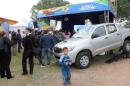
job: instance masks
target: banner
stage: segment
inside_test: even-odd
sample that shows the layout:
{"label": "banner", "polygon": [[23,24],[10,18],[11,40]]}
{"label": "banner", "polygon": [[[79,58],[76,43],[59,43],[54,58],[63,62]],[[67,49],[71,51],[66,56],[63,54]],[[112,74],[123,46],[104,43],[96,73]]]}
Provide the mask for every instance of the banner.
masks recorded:
{"label": "banner", "polygon": [[1,26],[4,31],[6,32],[7,36],[9,36],[9,26],[8,22],[2,22]]}
{"label": "banner", "polygon": [[0,30],[7,32],[9,32],[9,24],[6,22],[1,22],[0,25]]}
{"label": "banner", "polygon": [[1,25],[6,32],[9,32],[9,26],[8,22],[2,22],[2,24]]}
{"label": "banner", "polygon": [[40,10],[37,14],[37,18],[40,18],[38,19],[43,18],[47,18],[53,16],[67,15],[72,14],[82,13],[93,12],[107,11],[110,10],[108,11],[112,10],[110,8],[109,0],[94,0],[94,1],[87,3],[75,4],[71,4],[64,6],[53,8],[52,8],[45,10]]}

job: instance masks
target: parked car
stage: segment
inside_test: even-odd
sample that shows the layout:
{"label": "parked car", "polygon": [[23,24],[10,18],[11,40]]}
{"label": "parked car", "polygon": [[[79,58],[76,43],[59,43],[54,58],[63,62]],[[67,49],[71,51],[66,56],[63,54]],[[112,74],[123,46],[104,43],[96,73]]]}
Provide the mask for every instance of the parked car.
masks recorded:
{"label": "parked car", "polygon": [[73,37],[67,40],[65,40],[55,45],[54,50],[54,54],[58,59],[63,53],[63,48],[68,46],[69,52],[70,50],[69,55],[74,63],[75,63],[77,67],[83,69],[89,67],[89,66],[91,63],[93,57],[102,53],[108,51],[112,50],[116,48],[123,47],[123,51],[130,51],[130,29],[125,29],[120,26],[120,25],[112,23],[107,23],[103,24],[94,25],[84,26],[87,28],[81,30],[75,34],[74,33]]}

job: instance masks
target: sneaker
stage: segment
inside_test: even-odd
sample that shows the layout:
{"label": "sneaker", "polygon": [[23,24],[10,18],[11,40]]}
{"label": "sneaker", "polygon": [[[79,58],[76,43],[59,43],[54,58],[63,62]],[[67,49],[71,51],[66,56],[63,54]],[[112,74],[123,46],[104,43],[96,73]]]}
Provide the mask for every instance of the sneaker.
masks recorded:
{"label": "sneaker", "polygon": [[3,76],[1,76],[1,78],[5,78],[7,76],[5,75]]}
{"label": "sneaker", "polygon": [[33,75],[33,73],[30,73],[30,75]]}
{"label": "sneaker", "polygon": [[13,76],[9,77],[7,77],[7,79],[11,79],[15,77]]}
{"label": "sneaker", "polygon": [[64,86],[69,86],[66,84],[64,84]]}
{"label": "sneaker", "polygon": [[72,85],[72,82],[70,81],[68,81],[68,85]]}
{"label": "sneaker", "polygon": [[22,73],[22,75],[27,75],[29,73]]}
{"label": "sneaker", "polygon": [[41,68],[47,67],[45,65],[41,65]]}
{"label": "sneaker", "polygon": [[49,62],[47,65],[48,66],[50,66]]}

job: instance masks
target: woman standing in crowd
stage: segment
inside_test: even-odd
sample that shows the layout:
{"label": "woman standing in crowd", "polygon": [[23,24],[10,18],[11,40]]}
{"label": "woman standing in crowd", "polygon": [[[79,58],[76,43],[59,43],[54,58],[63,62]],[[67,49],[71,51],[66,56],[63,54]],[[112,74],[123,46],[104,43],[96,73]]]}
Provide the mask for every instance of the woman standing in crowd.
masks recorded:
{"label": "woman standing in crowd", "polygon": [[0,31],[0,65],[1,71],[0,69],[1,77],[2,78],[7,77],[7,79],[9,79],[13,78],[13,75],[12,77],[10,69],[11,55],[11,44],[12,46],[11,42],[8,37],[7,37],[5,32],[4,31]]}

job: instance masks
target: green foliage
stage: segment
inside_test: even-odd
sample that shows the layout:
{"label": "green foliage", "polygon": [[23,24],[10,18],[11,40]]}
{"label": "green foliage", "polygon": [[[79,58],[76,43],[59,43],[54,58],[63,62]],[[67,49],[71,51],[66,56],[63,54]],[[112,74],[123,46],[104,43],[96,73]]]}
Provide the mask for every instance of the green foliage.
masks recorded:
{"label": "green foliage", "polygon": [[63,6],[69,4],[69,2],[62,0],[40,0],[36,6],[35,4],[32,8],[32,10],[35,9],[39,10],[51,8],[56,7]]}
{"label": "green foliage", "polygon": [[130,28],[130,21],[129,21],[123,26],[126,28]]}
{"label": "green foliage", "polygon": [[129,17],[130,15],[129,8],[130,10],[130,0],[118,0],[118,4],[117,2],[118,6],[118,17]]}

